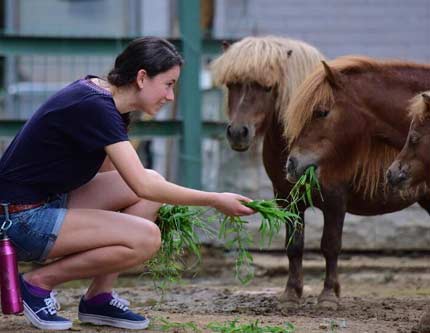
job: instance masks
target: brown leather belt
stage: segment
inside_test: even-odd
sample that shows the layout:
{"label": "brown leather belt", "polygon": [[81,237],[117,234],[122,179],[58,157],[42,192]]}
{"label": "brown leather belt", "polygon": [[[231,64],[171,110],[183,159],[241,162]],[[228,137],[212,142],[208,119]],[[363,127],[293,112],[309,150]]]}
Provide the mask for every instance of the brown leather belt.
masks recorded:
{"label": "brown leather belt", "polygon": [[[43,205],[47,201],[44,201],[40,202],[32,204],[9,204],[8,206],[8,210],[10,214],[17,213],[22,211],[36,208]],[[2,213],[4,212],[0,212],[0,214]]]}

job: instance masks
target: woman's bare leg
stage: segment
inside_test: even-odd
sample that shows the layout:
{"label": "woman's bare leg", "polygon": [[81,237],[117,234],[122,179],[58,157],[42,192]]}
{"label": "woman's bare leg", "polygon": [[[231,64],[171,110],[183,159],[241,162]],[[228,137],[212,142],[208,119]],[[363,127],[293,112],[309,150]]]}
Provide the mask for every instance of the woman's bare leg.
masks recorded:
{"label": "woman's bare leg", "polygon": [[[48,258],[66,257],[46,266],[29,273],[25,277],[27,281],[43,288],[50,289],[57,284],[70,280],[87,277],[95,277],[87,293],[87,298],[99,293],[110,291],[118,275],[118,272],[136,265],[150,258],[158,249],[160,242],[159,230],[151,220],[155,220],[160,204],[138,198],[128,187],[116,171],[99,174],[87,184],[71,193],[68,205],[69,209],[59,236]],[[120,210],[124,213],[111,212]],[[160,176],[154,172],[154,176]]]}
{"label": "woman's bare leg", "polygon": [[51,289],[56,285],[67,281],[98,276],[111,273],[124,271],[149,259],[156,253],[160,245],[160,231],[154,223],[145,219],[121,213],[97,210],[79,209],[70,209],[66,215],[62,229],[48,257],[60,259],[24,275],[27,281],[37,286],[47,289]]}
{"label": "woman's bare leg", "polygon": [[[160,205],[159,203],[153,202],[146,200],[141,200],[124,210],[123,213],[131,215],[138,216],[142,217],[150,221],[155,222]],[[111,292],[116,281],[118,277],[119,273],[112,273],[107,275],[96,276],[89,287],[85,296],[87,299],[99,294],[107,292]]]}

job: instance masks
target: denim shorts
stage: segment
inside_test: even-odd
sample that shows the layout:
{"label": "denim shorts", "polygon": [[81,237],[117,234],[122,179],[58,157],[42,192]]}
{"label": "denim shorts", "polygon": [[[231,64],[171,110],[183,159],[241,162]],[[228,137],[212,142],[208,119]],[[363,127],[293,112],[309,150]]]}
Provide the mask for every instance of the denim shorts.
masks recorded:
{"label": "denim shorts", "polygon": [[[5,232],[15,246],[17,257],[19,261],[27,261],[44,262],[53,246],[63,223],[65,215],[67,211],[67,194],[61,194],[41,206],[9,215],[13,225]],[[4,221],[3,211],[0,210],[0,222]]]}

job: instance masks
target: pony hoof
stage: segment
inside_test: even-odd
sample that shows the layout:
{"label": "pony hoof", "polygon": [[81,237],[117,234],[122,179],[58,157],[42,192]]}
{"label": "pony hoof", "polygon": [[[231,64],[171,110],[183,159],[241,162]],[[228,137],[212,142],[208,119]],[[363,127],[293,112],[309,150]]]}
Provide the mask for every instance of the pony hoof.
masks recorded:
{"label": "pony hoof", "polygon": [[300,302],[299,302],[288,300],[285,301],[281,303],[281,308],[284,310],[294,310],[299,308],[300,306]]}
{"label": "pony hoof", "polygon": [[318,302],[318,307],[322,309],[329,310],[338,310],[339,306],[339,302],[334,300],[322,300]]}
{"label": "pony hoof", "polygon": [[280,304],[282,308],[282,309],[289,310],[298,309],[300,305],[300,299],[296,296],[294,296],[283,294],[279,299]]}

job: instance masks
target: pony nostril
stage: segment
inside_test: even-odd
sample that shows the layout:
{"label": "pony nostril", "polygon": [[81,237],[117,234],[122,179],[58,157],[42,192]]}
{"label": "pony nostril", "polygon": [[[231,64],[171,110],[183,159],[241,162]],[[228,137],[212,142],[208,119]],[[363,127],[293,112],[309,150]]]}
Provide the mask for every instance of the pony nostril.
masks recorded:
{"label": "pony nostril", "polygon": [[294,173],[297,165],[297,160],[293,157],[289,157],[287,161],[287,172],[291,174],[292,173]]}
{"label": "pony nostril", "polygon": [[406,172],[403,171],[395,172],[394,173],[390,170],[388,170],[386,174],[386,178],[389,184],[393,186],[396,186],[403,182],[407,179],[407,175]]}
{"label": "pony nostril", "polygon": [[249,132],[248,128],[244,126],[242,129],[242,137],[246,138],[247,137]]}
{"label": "pony nostril", "polygon": [[231,125],[228,125],[227,128],[227,137],[230,138],[231,138],[231,134],[232,136],[231,131]]}
{"label": "pony nostril", "polygon": [[400,172],[400,173],[398,177],[398,180],[399,182],[404,181],[407,177],[406,173],[404,171]]}

